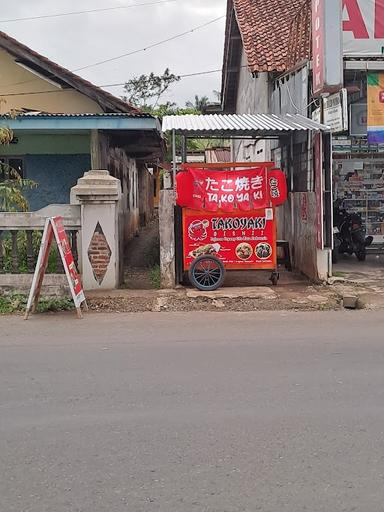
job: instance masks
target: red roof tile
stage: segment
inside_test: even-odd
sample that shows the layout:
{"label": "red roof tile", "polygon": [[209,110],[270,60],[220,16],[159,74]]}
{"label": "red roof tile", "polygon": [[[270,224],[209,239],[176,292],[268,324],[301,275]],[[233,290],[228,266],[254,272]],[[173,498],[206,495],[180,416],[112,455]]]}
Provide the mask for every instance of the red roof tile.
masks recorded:
{"label": "red roof tile", "polygon": [[[254,72],[275,71],[285,71],[290,66],[291,57],[288,53],[294,49],[296,60],[302,60],[309,57],[309,33],[308,20],[306,8],[309,4],[308,0],[233,0],[235,12],[250,70]],[[300,27],[300,31],[296,31],[298,22]],[[303,17],[303,8],[306,13]]]}

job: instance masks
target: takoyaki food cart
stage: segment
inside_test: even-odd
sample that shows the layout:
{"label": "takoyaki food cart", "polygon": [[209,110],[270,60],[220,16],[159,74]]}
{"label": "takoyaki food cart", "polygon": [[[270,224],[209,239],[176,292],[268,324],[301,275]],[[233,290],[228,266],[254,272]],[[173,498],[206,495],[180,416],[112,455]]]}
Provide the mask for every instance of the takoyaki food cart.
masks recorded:
{"label": "takoyaki food cart", "polygon": [[182,164],[176,178],[176,202],[182,209],[182,235],[183,271],[188,274],[191,284],[198,289],[204,291],[213,291],[223,285],[227,270],[258,270],[271,271],[270,281],[276,286],[279,279],[277,263],[277,243],[276,208],[287,200],[287,187],[285,174],[271,163],[262,163]]}

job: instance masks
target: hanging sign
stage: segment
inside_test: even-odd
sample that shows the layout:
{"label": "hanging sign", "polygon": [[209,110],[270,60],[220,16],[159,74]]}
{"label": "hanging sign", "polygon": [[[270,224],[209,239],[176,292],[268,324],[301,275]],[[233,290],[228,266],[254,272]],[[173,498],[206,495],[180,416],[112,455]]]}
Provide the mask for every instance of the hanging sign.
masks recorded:
{"label": "hanging sign", "polygon": [[379,144],[384,143],[384,73],[369,73],[367,81],[368,85],[368,142],[371,144]]}
{"label": "hanging sign", "polygon": [[343,58],[341,25],[342,15],[341,5],[340,1],[330,0],[312,0],[312,43],[313,65],[313,91],[315,95],[320,95],[323,93],[328,93],[335,92],[341,88],[343,81]]}
{"label": "hanging sign", "polygon": [[236,210],[245,211],[251,211],[273,205],[277,206],[285,201],[287,196],[285,173],[279,170],[268,170],[266,166],[249,170],[229,171],[209,171],[201,169],[191,168],[177,174],[177,205],[197,210],[231,212]]}
{"label": "hanging sign", "polygon": [[341,92],[323,98],[323,123],[331,128],[332,133],[340,133],[348,130],[348,111],[347,90],[342,88]]}
{"label": "hanging sign", "polygon": [[36,267],[29,296],[25,318],[28,319],[30,313],[35,311],[37,306],[41,291],[44,276],[47,268],[50,251],[53,241],[55,238],[71,293],[77,312],[78,317],[82,318],[81,306],[84,302],[85,307],[87,308],[85,295],[82,286],[81,279],[77,271],[69,241],[64,226],[62,217],[58,216],[46,220]]}
{"label": "hanging sign", "polygon": [[276,227],[273,207],[252,212],[220,213],[206,212],[183,209],[183,231],[184,267],[187,271],[194,259],[200,256],[210,254],[219,257],[227,269],[274,269],[277,265],[276,242]]}

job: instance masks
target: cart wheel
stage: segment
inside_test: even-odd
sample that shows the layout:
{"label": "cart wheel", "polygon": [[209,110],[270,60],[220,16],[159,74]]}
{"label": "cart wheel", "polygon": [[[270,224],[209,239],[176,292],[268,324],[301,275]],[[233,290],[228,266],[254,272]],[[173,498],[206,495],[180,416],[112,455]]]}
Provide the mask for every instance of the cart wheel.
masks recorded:
{"label": "cart wheel", "polygon": [[271,281],[273,286],[277,286],[280,276],[278,272],[274,272],[271,274],[270,281]]}
{"label": "cart wheel", "polygon": [[189,278],[192,285],[202,291],[213,291],[222,286],[225,276],[225,269],[220,259],[212,255],[204,255],[195,259],[189,270]]}

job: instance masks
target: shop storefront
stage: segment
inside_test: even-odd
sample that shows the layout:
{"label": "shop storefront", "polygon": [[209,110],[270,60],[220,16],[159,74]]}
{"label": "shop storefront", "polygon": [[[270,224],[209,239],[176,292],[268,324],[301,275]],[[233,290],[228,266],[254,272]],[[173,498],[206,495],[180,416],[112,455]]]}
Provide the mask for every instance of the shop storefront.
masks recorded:
{"label": "shop storefront", "polygon": [[366,234],[373,237],[373,242],[367,252],[384,253],[384,81],[384,73],[358,70],[347,70],[345,74],[345,93],[346,103],[342,108],[343,116],[347,116],[344,125],[345,131],[341,133],[335,133],[333,139],[333,152],[334,200],[339,200],[347,212],[360,214]]}

